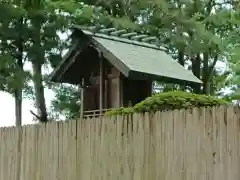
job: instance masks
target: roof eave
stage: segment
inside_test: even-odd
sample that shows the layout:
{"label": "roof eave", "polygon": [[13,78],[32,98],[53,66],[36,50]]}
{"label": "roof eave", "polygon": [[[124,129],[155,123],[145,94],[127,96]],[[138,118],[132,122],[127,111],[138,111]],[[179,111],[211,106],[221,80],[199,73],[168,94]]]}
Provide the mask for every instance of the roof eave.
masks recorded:
{"label": "roof eave", "polygon": [[72,46],[63,57],[59,64],[57,66],[54,70],[49,76],[50,77],[48,77],[50,81],[55,82],[59,82],[59,80],[58,76],[60,72],[64,67],[66,63],[72,55],[72,54],[77,47],[78,43],[78,41],[76,41]]}
{"label": "roof eave", "polygon": [[200,80],[196,77],[196,81],[192,80],[191,81],[184,79],[179,78],[175,78],[163,76],[152,74],[145,73],[131,70],[129,73],[129,78],[137,79],[148,80],[159,81],[164,82],[177,84],[182,85],[187,85],[198,84],[202,84],[202,81]]}

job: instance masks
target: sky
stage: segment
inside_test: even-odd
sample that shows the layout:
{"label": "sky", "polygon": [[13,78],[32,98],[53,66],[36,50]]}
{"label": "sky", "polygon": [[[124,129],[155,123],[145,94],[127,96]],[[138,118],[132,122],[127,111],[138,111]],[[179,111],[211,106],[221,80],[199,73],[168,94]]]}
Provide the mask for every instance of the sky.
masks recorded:
{"label": "sky", "polygon": [[[0,92],[0,127],[5,126],[14,126],[15,122],[15,113],[14,98],[9,94],[4,92]],[[26,124],[31,124],[32,122],[32,116],[29,111],[34,109],[31,109],[32,105],[32,102],[28,100],[24,100],[23,105],[23,123]]]}

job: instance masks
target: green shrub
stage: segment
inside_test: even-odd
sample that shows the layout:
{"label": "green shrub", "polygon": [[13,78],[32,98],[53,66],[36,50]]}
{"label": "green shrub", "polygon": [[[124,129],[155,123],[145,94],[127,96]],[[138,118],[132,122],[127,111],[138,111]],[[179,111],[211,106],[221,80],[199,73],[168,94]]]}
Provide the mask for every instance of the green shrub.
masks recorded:
{"label": "green shrub", "polygon": [[201,107],[209,107],[221,105],[226,105],[230,103],[227,101],[210,96],[196,94],[187,92],[177,91],[170,91],[172,92],[167,92],[155,94],[152,96],[147,98],[133,107],[131,108],[125,108],[121,107],[121,108],[110,111],[107,112],[106,115],[123,115],[136,113],[153,112],[167,110],[182,109],[186,108]]}
{"label": "green shrub", "polygon": [[133,108],[129,108],[119,107],[121,108],[111,110],[106,112],[105,115],[107,116],[120,115],[131,114],[135,113],[133,112]]}

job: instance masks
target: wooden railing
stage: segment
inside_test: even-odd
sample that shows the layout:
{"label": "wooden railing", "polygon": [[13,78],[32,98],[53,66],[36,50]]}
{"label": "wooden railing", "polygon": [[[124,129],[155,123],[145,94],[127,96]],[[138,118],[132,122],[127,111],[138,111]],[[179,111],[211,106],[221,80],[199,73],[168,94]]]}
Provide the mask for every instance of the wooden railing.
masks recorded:
{"label": "wooden railing", "polygon": [[104,113],[110,110],[113,110],[111,109],[104,109],[100,110],[94,110],[84,111],[84,118],[97,118],[104,115]]}

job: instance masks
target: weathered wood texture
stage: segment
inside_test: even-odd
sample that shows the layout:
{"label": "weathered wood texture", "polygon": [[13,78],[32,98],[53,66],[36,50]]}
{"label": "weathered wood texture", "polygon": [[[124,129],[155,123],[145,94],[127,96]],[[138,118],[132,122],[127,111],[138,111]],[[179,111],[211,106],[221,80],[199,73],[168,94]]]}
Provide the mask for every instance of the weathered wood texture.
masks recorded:
{"label": "weathered wood texture", "polygon": [[221,107],[215,108],[200,109],[165,112],[159,112],[153,115],[135,115],[132,117],[124,117],[70,121],[66,123],[60,122],[43,125],[34,125],[17,128],[13,127],[5,128],[0,128],[0,180],[103,180],[155,180],[159,179],[166,180],[239,180],[240,176],[240,150],[239,146],[240,128],[239,122],[240,118],[240,113],[235,111],[233,107]]}

